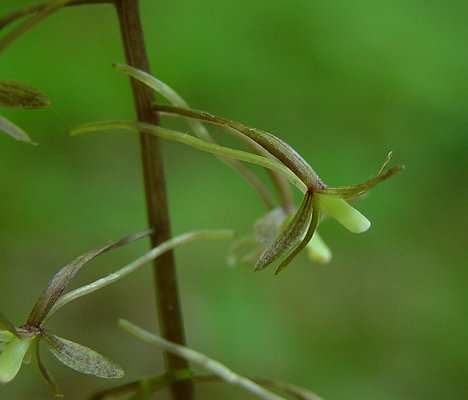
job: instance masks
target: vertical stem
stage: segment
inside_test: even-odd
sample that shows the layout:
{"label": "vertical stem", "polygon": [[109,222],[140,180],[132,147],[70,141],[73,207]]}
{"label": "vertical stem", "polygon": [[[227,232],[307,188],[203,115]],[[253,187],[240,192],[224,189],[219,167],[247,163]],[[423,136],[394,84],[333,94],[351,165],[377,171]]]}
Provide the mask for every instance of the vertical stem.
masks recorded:
{"label": "vertical stem", "polygon": [[[153,247],[157,245],[171,237],[165,180],[159,138],[141,133],[140,139],[149,226],[155,229],[155,233],[151,239]],[[156,301],[158,312],[161,335],[171,341],[181,344],[185,343],[183,324],[179,299],[174,259],[172,251],[158,258],[153,267]],[[140,17],[138,0],[115,0],[127,63],[146,72],[150,72]],[[155,124],[159,122],[157,114],[151,110],[154,95],[151,89],[132,78],[131,83],[137,116],[139,121]],[[194,398],[194,388],[191,379],[172,384],[171,391],[173,400],[190,400]],[[165,352],[167,370],[188,368],[188,361]]]}

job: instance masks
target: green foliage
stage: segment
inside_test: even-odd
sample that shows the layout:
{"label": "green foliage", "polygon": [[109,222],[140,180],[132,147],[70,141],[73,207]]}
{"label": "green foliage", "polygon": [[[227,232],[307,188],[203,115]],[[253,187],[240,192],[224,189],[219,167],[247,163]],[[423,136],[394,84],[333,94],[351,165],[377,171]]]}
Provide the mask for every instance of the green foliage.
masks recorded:
{"label": "green foliage", "polygon": [[[409,168],[400,180],[375,191],[359,206],[373,221],[373,229],[364,237],[346,237],[331,224],[323,224],[322,237],[335,245],[333,263],[325,269],[309,266],[304,256],[296,259],[296,273],[283,274],[273,283],[264,275],[225,270],[219,261],[224,250],[211,245],[206,252],[187,249],[179,254],[180,264],[191,266],[180,272],[185,287],[185,324],[191,327],[190,342],[234,366],[246,366],[275,376],[281,364],[291,380],[315,389],[327,399],[461,399],[468,390],[465,363],[467,334],[464,237],[466,148],[466,67],[466,3],[369,2],[247,2],[243,3],[199,1],[196,18],[185,2],[141,2],[155,73],[186,93],[189,103],[276,133],[301,151],[331,184],[347,183],[360,176],[364,179],[388,149],[393,149]],[[134,140],[129,136],[66,138],[62,134],[82,122],[111,118],[133,119],[125,83],[108,73],[110,64],[122,59],[114,19],[105,7],[73,8],[51,19],[2,54],[1,79],[25,80],[44,89],[53,100],[53,108],[32,113],[6,109],[4,115],[42,144],[35,149],[0,136],[2,168],[2,286],[0,304],[9,315],[19,316],[37,297],[37,283],[52,275],[68,254],[77,254],[117,232],[130,232],[145,225]],[[205,157],[169,144],[165,145],[174,231],[178,232],[208,224],[246,229],[264,213],[252,193],[238,182],[235,176]],[[152,310],[151,299],[134,308],[127,302],[110,302],[106,295],[97,295],[94,304],[77,304],[54,323],[71,333],[85,328],[91,341],[98,343],[111,328],[100,318],[105,312],[114,317],[131,314],[132,320],[143,320]],[[0,396],[10,399],[49,398],[34,376],[21,374],[19,384],[0,387]],[[93,380],[69,379],[70,399],[81,399],[100,385]],[[138,298],[148,279],[137,275],[124,286],[127,298]],[[0,1],[0,15],[17,9],[18,1]],[[239,394],[210,388],[210,396],[239,399]],[[117,265],[121,257],[110,253],[104,265]],[[251,357],[262,348],[262,357]],[[122,365],[133,362],[123,356]]]}

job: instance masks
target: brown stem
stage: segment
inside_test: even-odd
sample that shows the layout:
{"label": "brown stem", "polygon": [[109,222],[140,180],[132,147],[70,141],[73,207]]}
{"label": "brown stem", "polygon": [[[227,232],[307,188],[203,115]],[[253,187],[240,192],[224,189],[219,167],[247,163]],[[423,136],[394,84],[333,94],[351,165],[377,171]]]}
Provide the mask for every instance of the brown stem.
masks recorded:
{"label": "brown stem", "polygon": [[[149,226],[155,230],[155,234],[152,238],[152,245],[156,246],[171,237],[165,180],[159,140],[153,136],[140,133],[140,139]],[[156,297],[161,335],[171,341],[181,344],[185,343],[183,324],[179,299],[174,258],[172,252],[168,252],[158,258],[153,268]],[[149,67],[139,13],[139,7],[138,0],[115,0],[125,50],[126,60],[129,65],[149,73]],[[155,97],[151,89],[132,78],[131,82],[138,121],[155,124],[159,122],[157,114],[152,111],[151,107]],[[172,399],[177,400],[190,400],[194,398],[194,388],[192,380],[185,380],[171,385]],[[188,361],[166,353],[166,363],[168,370],[188,368]]]}

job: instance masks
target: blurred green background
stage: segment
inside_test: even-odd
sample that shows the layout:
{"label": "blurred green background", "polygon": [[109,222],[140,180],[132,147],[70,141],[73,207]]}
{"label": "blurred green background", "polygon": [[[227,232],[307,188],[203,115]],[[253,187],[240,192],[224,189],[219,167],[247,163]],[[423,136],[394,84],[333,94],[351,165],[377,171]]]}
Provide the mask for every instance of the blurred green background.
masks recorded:
{"label": "blurred green background", "polygon": [[[272,131],[298,149],[329,185],[357,183],[376,173],[389,149],[394,151],[393,165],[404,164],[407,171],[373,190],[357,207],[374,223],[366,234],[352,235],[332,220],[321,227],[321,233],[335,254],[330,266],[312,265],[303,254],[277,278],[271,269],[255,274],[249,267],[229,269],[224,261],[228,242],[198,242],[176,251],[188,344],[242,373],[285,380],[314,390],[326,400],[398,400],[465,399],[468,393],[466,229],[467,78],[467,1],[264,1],[140,1],[152,72],[180,92],[192,106]],[[74,125],[109,118],[135,118],[127,78],[111,70],[111,63],[124,61],[115,15],[110,5],[72,7],[58,13],[22,37],[0,57],[0,78],[32,83],[50,96],[53,107],[40,111],[2,110],[3,114],[24,128],[40,146],[32,147],[0,135],[0,255],[1,259],[0,308],[16,325],[22,324],[45,284],[58,268],[94,246],[146,227],[137,137],[127,133],[106,133],[70,138],[65,133]],[[94,348],[124,366],[127,381],[163,370],[160,353],[117,329],[115,322],[122,316],[150,330],[157,331],[149,267],[123,281],[62,310],[47,325],[56,334]],[[244,233],[265,210],[254,193],[238,176],[209,155],[166,141],[164,146],[173,233],[205,228],[234,228]],[[45,350],[42,356],[70,400],[79,399],[112,384],[62,368]],[[14,382],[0,389],[1,400],[48,399],[51,395],[32,365],[24,367]],[[121,267],[147,250],[146,242],[102,257],[78,275],[75,286]],[[226,385],[205,383],[198,388],[199,398],[250,399],[254,397]],[[1,0],[0,15],[38,2]]]}

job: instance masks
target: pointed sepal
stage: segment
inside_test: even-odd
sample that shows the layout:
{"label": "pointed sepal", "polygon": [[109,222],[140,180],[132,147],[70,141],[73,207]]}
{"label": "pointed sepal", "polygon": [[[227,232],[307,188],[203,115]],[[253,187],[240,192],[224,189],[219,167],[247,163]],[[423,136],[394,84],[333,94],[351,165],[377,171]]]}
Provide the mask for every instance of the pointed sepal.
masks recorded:
{"label": "pointed sepal", "polygon": [[268,247],[261,255],[255,266],[256,271],[263,269],[285,254],[292,250],[302,238],[307,230],[311,216],[312,206],[312,195],[308,192],[302,201],[301,205],[294,216],[283,231]]}
{"label": "pointed sepal", "polygon": [[125,245],[148,235],[152,233],[152,230],[146,230],[144,231],[135,233],[127,236],[119,240],[98,247],[78,257],[57,272],[55,276],[51,279],[36,303],[28,319],[28,325],[36,327],[45,319],[48,313],[73,278],[84,265],[104,252],[112,250]]}
{"label": "pointed sepal", "polygon": [[54,397],[61,398],[65,397],[58,387],[53,377],[42,362],[42,361],[40,357],[39,345],[40,341],[38,340],[37,339],[35,346],[35,358],[36,364],[40,373],[42,377],[48,384],[50,386],[54,393]]}
{"label": "pointed sepal", "polygon": [[23,129],[18,126],[9,120],[0,115],[0,131],[12,137],[17,140],[30,144],[36,144]]}
{"label": "pointed sepal", "polygon": [[404,166],[399,166],[388,169],[386,168],[392,156],[392,152],[389,152],[377,176],[359,184],[339,187],[327,187],[322,190],[318,191],[323,194],[326,194],[344,199],[352,199],[357,197],[367,192],[375,186],[380,183],[384,181],[394,175],[404,170]]}
{"label": "pointed sepal", "polygon": [[82,373],[91,375],[102,378],[111,379],[121,378],[125,375],[122,368],[102,355],[91,349],[80,344],[61,338],[43,330],[41,335],[52,354],[62,363],[68,367]]}

